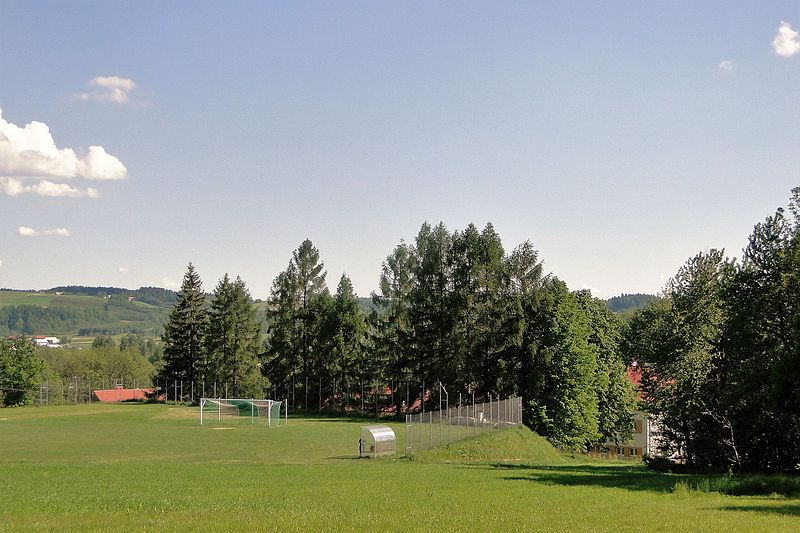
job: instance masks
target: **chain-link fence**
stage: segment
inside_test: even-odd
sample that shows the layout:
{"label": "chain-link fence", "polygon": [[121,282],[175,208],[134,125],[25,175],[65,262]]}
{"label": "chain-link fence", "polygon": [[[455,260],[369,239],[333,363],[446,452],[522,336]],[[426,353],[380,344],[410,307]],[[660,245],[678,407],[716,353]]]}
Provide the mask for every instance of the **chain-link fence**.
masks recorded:
{"label": "chain-link fence", "polygon": [[489,395],[489,401],[475,404],[474,395],[459,395],[455,406],[449,407],[449,395],[445,392],[440,395],[440,404],[445,408],[406,415],[405,452],[407,456],[414,452],[431,448],[477,435],[482,432],[503,429],[522,423],[522,400],[518,396],[504,399],[493,399]]}

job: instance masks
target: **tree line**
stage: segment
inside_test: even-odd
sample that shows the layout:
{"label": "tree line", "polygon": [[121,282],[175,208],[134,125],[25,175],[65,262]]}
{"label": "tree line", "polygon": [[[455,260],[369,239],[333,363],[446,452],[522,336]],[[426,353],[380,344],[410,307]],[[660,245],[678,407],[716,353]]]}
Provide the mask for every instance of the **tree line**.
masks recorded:
{"label": "tree line", "polygon": [[739,260],[727,258],[722,250],[713,249],[690,258],[667,284],[662,299],[653,301],[632,316],[624,338],[624,351],[642,367],[643,398],[649,410],[660,417],[664,432],[666,452],[679,452],[690,465],[750,471],[795,471],[800,469],[800,290],[800,187],[792,190],[788,210],[782,208],[756,225]]}
{"label": "tree line", "polygon": [[160,351],[154,341],[129,333],[120,339],[119,346],[111,337],[97,337],[90,348],[36,348],[28,337],[22,336],[12,339],[0,338],[0,404],[7,406],[25,405],[40,402],[50,403],[79,402],[90,401],[91,390],[103,388],[113,388],[118,382],[128,386],[150,387],[155,370],[154,362],[160,358]]}
{"label": "tree line", "polygon": [[[609,440],[622,441],[630,437],[635,399],[620,350],[621,322],[604,303],[585,291],[572,292],[554,275],[546,274],[534,246],[527,241],[507,253],[492,224],[451,232],[442,223],[433,226],[425,222],[412,243],[400,242],[381,265],[380,292],[373,294],[373,311],[363,314],[349,278],[342,274],[334,294],[327,289],[325,265],[311,240],[305,240],[293,253],[288,265],[273,281],[265,318],[266,336],[260,341],[255,306],[243,281],[223,277],[207,303],[196,268],[190,264],[164,332],[164,354],[160,378],[230,383],[232,396],[264,395],[269,388],[281,394],[298,391],[296,405],[304,408],[309,386],[329,377],[344,383],[426,384],[429,389],[441,382],[450,390],[474,393],[478,399],[516,394],[524,397],[524,423],[561,446],[578,449]],[[395,412],[402,412],[406,395],[396,394]],[[416,397],[428,402],[425,390]]]}

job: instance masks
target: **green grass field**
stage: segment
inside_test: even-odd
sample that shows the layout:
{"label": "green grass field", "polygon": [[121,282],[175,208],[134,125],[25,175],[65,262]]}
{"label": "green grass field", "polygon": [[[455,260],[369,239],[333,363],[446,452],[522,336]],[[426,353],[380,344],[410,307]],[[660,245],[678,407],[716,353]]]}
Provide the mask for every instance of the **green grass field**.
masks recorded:
{"label": "green grass field", "polygon": [[[796,531],[800,529],[800,500],[781,496],[736,496],[686,490],[688,476],[651,473],[636,464],[564,456],[527,430],[512,429],[421,453],[413,459],[356,460],[360,427],[369,421],[329,418],[290,418],[288,426],[273,428],[244,424],[199,427],[196,408],[157,405],[93,405],[0,410],[0,530],[164,529],[169,530],[540,530],[645,531],[655,530]],[[403,424],[395,425],[402,451]]]}

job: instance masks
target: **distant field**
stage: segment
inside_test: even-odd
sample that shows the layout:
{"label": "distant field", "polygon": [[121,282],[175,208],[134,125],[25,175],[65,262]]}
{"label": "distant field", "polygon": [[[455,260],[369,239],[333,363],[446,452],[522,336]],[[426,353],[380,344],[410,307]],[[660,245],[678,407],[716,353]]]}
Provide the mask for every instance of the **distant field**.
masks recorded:
{"label": "distant field", "polygon": [[[50,293],[39,294],[34,292],[0,291],[0,308],[10,306],[24,305],[47,306],[52,305],[53,298],[57,296]],[[75,298],[90,298],[79,296]]]}
{"label": "distant field", "polygon": [[[685,476],[654,474],[635,464],[565,457],[528,431],[510,430],[423,454],[416,459],[356,460],[359,427],[367,421],[324,418],[290,418],[288,426],[273,428],[244,424],[225,429],[198,425],[196,408],[156,405],[93,405],[0,410],[0,530],[48,529],[205,530],[466,530],[483,531],[556,530],[632,531],[636,530],[797,531],[800,527],[800,500],[778,497],[737,497],[672,490]],[[394,425],[402,442],[404,425]]]}
{"label": "distant field", "polygon": [[[49,310],[44,313],[34,313],[27,310],[15,310],[17,319],[0,319],[0,334],[17,334],[21,333],[64,336],[72,336],[76,344],[86,344],[77,336],[82,329],[88,329],[91,333],[103,331],[118,334],[131,331],[150,337],[157,337],[161,330],[161,326],[169,311],[168,307],[153,305],[135,300],[129,302],[126,295],[113,295],[110,300],[102,296],[83,295],[9,291],[0,291],[0,316],[10,313],[9,307],[30,306]],[[90,342],[93,337],[85,336],[83,340]]]}

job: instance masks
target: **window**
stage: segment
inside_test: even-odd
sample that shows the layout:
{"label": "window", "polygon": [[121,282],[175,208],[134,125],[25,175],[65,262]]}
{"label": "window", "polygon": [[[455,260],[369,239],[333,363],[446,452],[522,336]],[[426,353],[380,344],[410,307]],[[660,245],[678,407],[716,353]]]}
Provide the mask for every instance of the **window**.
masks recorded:
{"label": "window", "polygon": [[638,419],[634,420],[634,432],[637,434],[642,434],[643,430],[643,422],[641,419]]}

